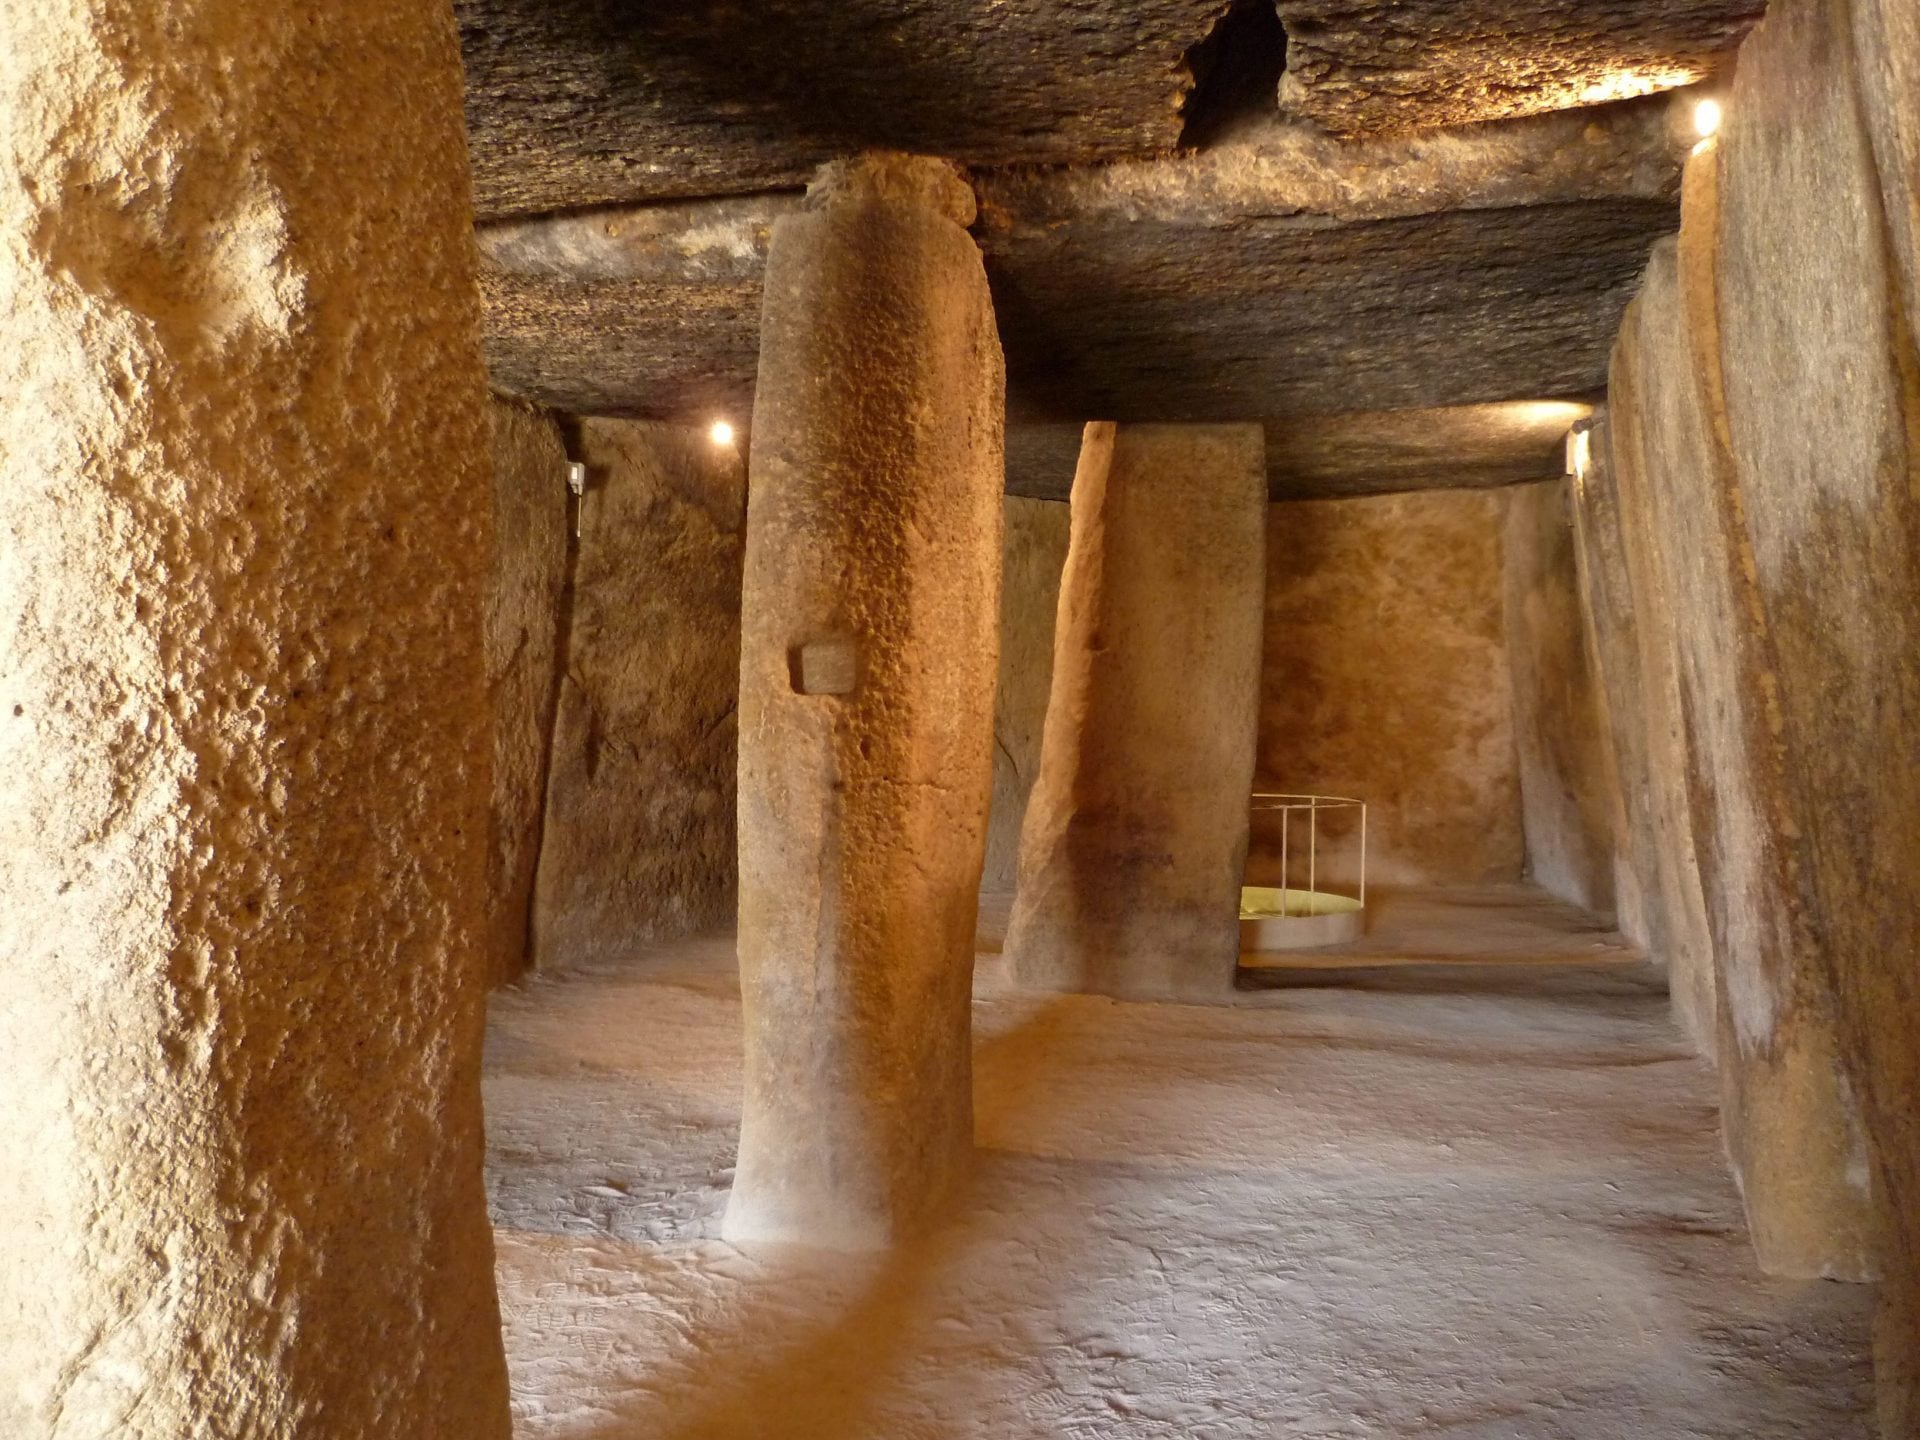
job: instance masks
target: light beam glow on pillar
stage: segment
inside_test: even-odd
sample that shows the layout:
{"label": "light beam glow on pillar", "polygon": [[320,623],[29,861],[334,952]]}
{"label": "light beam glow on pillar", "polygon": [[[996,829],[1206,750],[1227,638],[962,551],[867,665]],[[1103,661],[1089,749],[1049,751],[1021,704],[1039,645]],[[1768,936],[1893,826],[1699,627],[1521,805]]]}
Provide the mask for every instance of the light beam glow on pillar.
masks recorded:
{"label": "light beam glow on pillar", "polygon": [[1723,107],[1718,100],[1710,98],[1699,100],[1694,110],[1694,128],[1702,140],[1712,137],[1720,127],[1723,117]]}
{"label": "light beam glow on pillar", "polygon": [[732,424],[724,420],[717,420],[711,425],[709,433],[711,441],[716,447],[725,448],[730,447],[734,444],[736,432]]}

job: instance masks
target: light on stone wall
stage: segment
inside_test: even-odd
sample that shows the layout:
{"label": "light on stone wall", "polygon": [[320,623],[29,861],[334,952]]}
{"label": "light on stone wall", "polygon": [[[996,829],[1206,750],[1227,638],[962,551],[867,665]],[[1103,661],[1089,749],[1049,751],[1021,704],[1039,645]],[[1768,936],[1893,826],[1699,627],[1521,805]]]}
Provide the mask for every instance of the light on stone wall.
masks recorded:
{"label": "light on stone wall", "polygon": [[1713,136],[1720,127],[1723,117],[1723,107],[1717,99],[1705,98],[1697,103],[1694,110],[1694,127],[1699,137],[1704,140]]}
{"label": "light on stone wall", "polygon": [[731,423],[723,420],[713,422],[709,432],[711,441],[716,447],[725,448],[731,447],[735,440],[735,430]]}

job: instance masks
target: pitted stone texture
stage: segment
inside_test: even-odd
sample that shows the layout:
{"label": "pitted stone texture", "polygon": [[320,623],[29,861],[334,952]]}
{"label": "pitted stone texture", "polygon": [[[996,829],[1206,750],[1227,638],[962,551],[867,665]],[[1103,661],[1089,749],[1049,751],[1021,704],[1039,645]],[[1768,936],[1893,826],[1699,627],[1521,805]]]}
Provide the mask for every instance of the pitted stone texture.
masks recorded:
{"label": "pitted stone texture", "polygon": [[1008,496],[1004,503],[1004,537],[999,664],[995,706],[994,788],[982,882],[983,892],[1011,892],[1016,884],[1020,835],[1031,790],[1038,775],[1052,672],[1055,625],[1061,581],[1069,541],[1070,513],[1067,503]]}
{"label": "pitted stone texture", "polygon": [[1290,40],[1281,91],[1284,106],[1345,135],[1397,133],[1585,106],[1692,84],[1717,74],[1765,7],[1761,0],[1414,0],[1277,0]]}
{"label": "pitted stone texture", "polygon": [[1509,490],[1504,540],[1506,638],[1514,699],[1514,715],[1528,875],[1552,894],[1596,911],[1614,910],[1614,819],[1619,807],[1612,752],[1584,628],[1575,560],[1570,481],[1559,479]]}
{"label": "pitted stone texture", "polygon": [[533,920],[535,963],[542,967],[615,958],[640,943],[685,937],[726,924],[735,906],[736,717],[746,476],[740,453],[687,426],[589,419],[579,426],[578,453],[588,469],[564,628],[564,645]]}
{"label": "pitted stone texture", "polygon": [[1143,999],[1203,1002],[1231,995],[1239,952],[1238,900],[1244,863],[1259,700],[1266,496],[1263,440],[1259,426],[1124,426],[1089,424],[1073,489],[1071,539],[1061,586],[1051,690],[1039,773],[1024,820],[1017,890],[1005,949],[1023,986]]}
{"label": "pitted stone texture", "polygon": [[1641,294],[1629,309],[1615,363],[1630,373],[1646,486],[1647,538],[1671,621],[1693,849],[1720,1001],[1718,1019],[1724,1127],[1761,1265],[1772,1274],[1860,1280],[1871,1275],[1868,1170],[1858,1108],[1841,1067],[1828,977],[1818,958],[1794,836],[1794,813],[1771,703],[1779,682],[1752,586],[1752,552],[1740,523],[1743,504],[1723,441],[1714,308],[1716,223],[1710,152],[1696,159],[1689,192],[1687,280],[1674,243],[1657,246]]}
{"label": "pitted stone texture", "polygon": [[[845,1248],[881,1246],[923,1221],[965,1169],[971,1146],[969,1003],[976,904],[989,802],[1002,526],[1004,374],[981,257],[964,229],[939,209],[898,199],[896,187],[832,184],[807,211],[779,221],[771,249],[751,456],[740,680],[740,959],[746,1030],[744,1104],[739,1167],[723,1228],[733,1241],[786,1240]],[[793,666],[801,648],[842,639],[853,647],[855,688],[848,694],[799,694]],[[895,162],[926,167],[926,185],[944,184],[940,161]]]}
{"label": "pitted stone texture", "polygon": [[[1369,876],[1398,884],[1476,884],[1520,879],[1525,858],[1510,681],[1504,636],[1501,552],[1504,494],[1481,490],[1282,503],[1271,506],[1258,776],[1260,789],[1354,797],[1369,804]],[[1346,815],[1321,817],[1324,846],[1317,859],[1340,884],[1356,882],[1357,839]],[[1256,814],[1248,876],[1256,883],[1280,883],[1282,836],[1276,816]],[[1304,878],[1304,866],[1289,872],[1294,884]]]}
{"label": "pitted stone texture", "polygon": [[507,1395],[480,1169],[489,733],[482,622],[488,559],[487,437],[453,23],[429,0],[350,0],[317,8],[228,0],[143,5],[67,0],[0,12],[0,473],[0,1299],[0,1432],[12,1437],[264,1440],[317,1436],[506,1440]]}
{"label": "pitted stone texture", "polygon": [[1875,1352],[1885,1434],[1910,1436],[1920,1424],[1920,1042],[1920,895],[1920,774],[1913,762],[1920,693],[1920,363],[1913,346],[1916,286],[1911,242],[1917,183],[1910,143],[1920,102],[1910,82],[1912,19],[1875,5],[1779,2],[1744,48],[1720,143],[1721,341],[1728,427],[1751,540],[1754,581],[1771,631],[1779,677],[1779,713],[1817,916],[1841,1021],[1844,1057],[1866,1116],[1882,1222],[1883,1315]]}
{"label": "pitted stone texture", "polygon": [[561,595],[566,581],[568,540],[567,457],[557,421],[533,407],[495,399],[491,405],[494,519],[493,554],[487,609],[487,661],[493,711],[493,797],[489,826],[489,950],[494,984],[516,980],[527,969],[530,915],[546,787],[548,745],[554,706]]}

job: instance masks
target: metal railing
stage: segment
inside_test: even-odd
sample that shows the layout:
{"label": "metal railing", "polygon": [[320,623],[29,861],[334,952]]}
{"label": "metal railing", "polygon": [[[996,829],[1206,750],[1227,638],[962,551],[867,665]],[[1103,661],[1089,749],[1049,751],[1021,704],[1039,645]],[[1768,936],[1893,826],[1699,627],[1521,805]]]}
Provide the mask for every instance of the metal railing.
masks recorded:
{"label": "metal railing", "polygon": [[1281,844],[1281,890],[1283,909],[1290,891],[1290,847],[1292,816],[1298,810],[1308,814],[1308,847],[1307,915],[1318,915],[1319,816],[1324,810],[1358,810],[1358,901],[1363,910],[1366,901],[1367,807],[1365,802],[1346,797],[1253,792],[1250,809],[1257,813],[1280,812],[1282,829]]}

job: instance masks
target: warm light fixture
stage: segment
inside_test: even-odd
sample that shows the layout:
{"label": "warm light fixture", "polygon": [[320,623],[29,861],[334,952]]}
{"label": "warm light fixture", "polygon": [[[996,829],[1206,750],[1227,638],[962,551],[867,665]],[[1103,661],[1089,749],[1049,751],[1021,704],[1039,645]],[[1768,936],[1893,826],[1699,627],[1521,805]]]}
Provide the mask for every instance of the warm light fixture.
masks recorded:
{"label": "warm light fixture", "polygon": [[709,432],[711,441],[715,446],[724,448],[732,446],[735,440],[735,431],[733,425],[723,419],[713,423]]}
{"label": "warm light fixture", "polygon": [[1703,139],[1713,136],[1720,127],[1723,116],[1723,107],[1717,99],[1705,98],[1697,103],[1694,110],[1694,124],[1697,134]]}
{"label": "warm light fixture", "polygon": [[1590,427],[1583,422],[1569,430],[1566,443],[1566,469],[1578,482],[1584,480],[1591,465],[1591,452]]}

